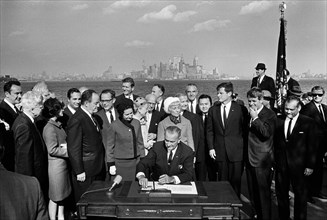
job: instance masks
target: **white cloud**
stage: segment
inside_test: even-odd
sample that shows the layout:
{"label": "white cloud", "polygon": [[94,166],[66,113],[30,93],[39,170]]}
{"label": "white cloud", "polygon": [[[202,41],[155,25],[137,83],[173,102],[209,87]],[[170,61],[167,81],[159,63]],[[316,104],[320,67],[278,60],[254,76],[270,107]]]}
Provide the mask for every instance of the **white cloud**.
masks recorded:
{"label": "white cloud", "polygon": [[127,8],[141,8],[151,3],[151,1],[147,0],[142,0],[138,1],[132,0],[119,0],[121,1],[116,1],[109,6],[103,9],[103,13],[105,14],[109,14],[113,13],[117,10],[121,10]]}
{"label": "white cloud", "polygon": [[126,42],[124,46],[127,47],[135,47],[140,48],[147,47],[153,45],[153,43],[149,42],[142,41],[138,40],[132,40],[134,41]]}
{"label": "white cloud", "polygon": [[251,2],[248,4],[242,7],[239,14],[243,15],[248,14],[260,13],[267,10],[271,7],[273,6],[273,2],[264,0],[262,1],[255,1]]}
{"label": "white cloud", "polygon": [[25,34],[25,30],[16,30],[18,31],[14,31],[9,34],[9,37],[20,36]]}
{"label": "white cloud", "polygon": [[186,12],[181,12],[176,14],[173,19],[174,21],[179,22],[184,21],[188,21],[190,16],[197,14],[197,12],[195,11],[184,11]]}
{"label": "white cloud", "polygon": [[72,6],[72,10],[83,10],[88,8],[89,6],[89,5],[85,3],[83,4],[79,4]]}
{"label": "white cloud", "polygon": [[208,31],[213,31],[220,28],[226,27],[231,21],[229,20],[222,20],[213,19],[200,23],[195,24],[192,29],[191,32]]}
{"label": "white cloud", "polygon": [[78,11],[86,9],[90,6],[89,5],[85,3],[86,4],[80,4],[72,6],[72,8],[74,11]]}
{"label": "white cloud", "polygon": [[214,1],[199,1],[201,2],[197,2],[196,5],[198,7],[205,5],[213,5],[214,3]]}
{"label": "white cloud", "polygon": [[165,7],[158,12],[156,11],[148,13],[144,15],[140,18],[137,20],[140,22],[148,23],[153,22],[160,20],[171,20],[177,22],[188,21],[190,16],[197,14],[197,12],[195,11],[188,11],[180,12],[176,13],[177,7],[174,5],[169,5]]}
{"label": "white cloud", "polygon": [[152,2],[148,0],[146,1],[142,0],[144,1],[124,0],[119,0],[121,1],[117,1],[111,4],[111,7],[114,8],[118,9],[132,7],[143,7],[149,4],[150,3]]}

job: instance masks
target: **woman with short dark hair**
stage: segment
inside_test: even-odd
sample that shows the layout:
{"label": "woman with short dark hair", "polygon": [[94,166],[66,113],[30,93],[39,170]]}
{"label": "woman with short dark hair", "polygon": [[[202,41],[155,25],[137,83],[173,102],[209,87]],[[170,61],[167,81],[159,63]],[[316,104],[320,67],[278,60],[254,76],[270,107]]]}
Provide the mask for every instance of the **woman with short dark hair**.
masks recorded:
{"label": "woman with short dark hair", "polygon": [[[63,109],[64,105],[58,99],[54,98],[50,98],[44,102],[44,106],[42,114],[48,121],[43,131],[43,138],[47,147],[48,153],[48,164],[49,186],[49,215],[50,219],[56,219],[56,215],[58,215],[58,219],[64,219],[64,207],[62,201],[70,195],[71,191],[71,186],[69,178],[69,175],[66,158],[68,157],[67,149],[66,136],[65,130],[62,128],[61,124],[58,120],[59,117],[63,116]],[[58,207],[58,213],[56,212]]]}

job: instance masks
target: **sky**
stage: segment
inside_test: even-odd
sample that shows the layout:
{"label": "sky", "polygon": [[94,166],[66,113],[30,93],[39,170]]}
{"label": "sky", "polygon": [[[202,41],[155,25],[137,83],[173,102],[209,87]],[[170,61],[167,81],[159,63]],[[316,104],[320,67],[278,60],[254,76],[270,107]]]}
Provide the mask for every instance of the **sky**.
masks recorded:
{"label": "sky", "polygon": [[[143,60],[147,66],[162,62],[167,63],[169,58],[176,56],[183,56],[185,62],[191,64],[196,55],[204,69],[211,72],[216,67],[221,74],[237,75],[243,78],[252,78],[255,73],[254,68],[259,61],[267,65],[267,74],[274,76],[276,71],[277,49],[280,25],[279,1],[162,1],[158,0],[144,1],[129,1],[125,0],[117,1],[9,1],[0,0],[0,75],[9,74],[16,77],[23,77],[33,73],[40,73],[45,71],[50,75],[61,73],[82,73],[88,75],[100,75],[112,65],[113,73],[123,73],[142,69]],[[327,26],[327,1],[304,0],[302,1],[285,1],[286,5],[285,18],[287,22],[287,40],[286,51],[287,67],[292,74],[300,74],[309,70],[311,73],[326,74],[327,46],[326,30]]]}

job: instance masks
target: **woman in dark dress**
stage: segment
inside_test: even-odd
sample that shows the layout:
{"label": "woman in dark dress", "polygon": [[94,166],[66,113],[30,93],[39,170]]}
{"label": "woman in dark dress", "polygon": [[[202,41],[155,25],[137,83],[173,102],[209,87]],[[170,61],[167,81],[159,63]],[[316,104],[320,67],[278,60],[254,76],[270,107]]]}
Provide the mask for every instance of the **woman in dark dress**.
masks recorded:
{"label": "woman in dark dress", "polygon": [[48,164],[49,186],[49,216],[51,220],[56,219],[56,215],[58,215],[58,219],[64,219],[64,207],[62,201],[70,195],[71,191],[71,186],[69,178],[69,175],[66,158],[68,158],[66,138],[66,134],[64,129],[62,128],[61,123],[57,121],[59,117],[63,116],[63,105],[58,99],[54,98],[47,99],[44,104],[43,115],[48,121],[43,131],[43,138],[47,147],[48,153]]}

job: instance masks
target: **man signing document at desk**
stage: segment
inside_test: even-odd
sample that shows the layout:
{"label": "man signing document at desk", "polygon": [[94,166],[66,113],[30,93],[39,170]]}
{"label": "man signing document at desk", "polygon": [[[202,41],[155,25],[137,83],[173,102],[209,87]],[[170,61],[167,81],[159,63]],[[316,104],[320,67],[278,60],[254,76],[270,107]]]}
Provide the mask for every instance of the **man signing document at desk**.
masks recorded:
{"label": "man signing document at desk", "polygon": [[147,156],[142,159],[138,164],[136,168],[136,177],[142,187],[147,187],[149,177],[146,177],[146,173],[150,170],[152,179],[159,182],[159,184],[178,184],[190,181],[192,180],[193,172],[193,163],[194,153],[192,149],[184,143],[180,141],[181,131],[177,126],[168,126],[165,131],[165,140],[155,143],[153,147],[149,152]]}

